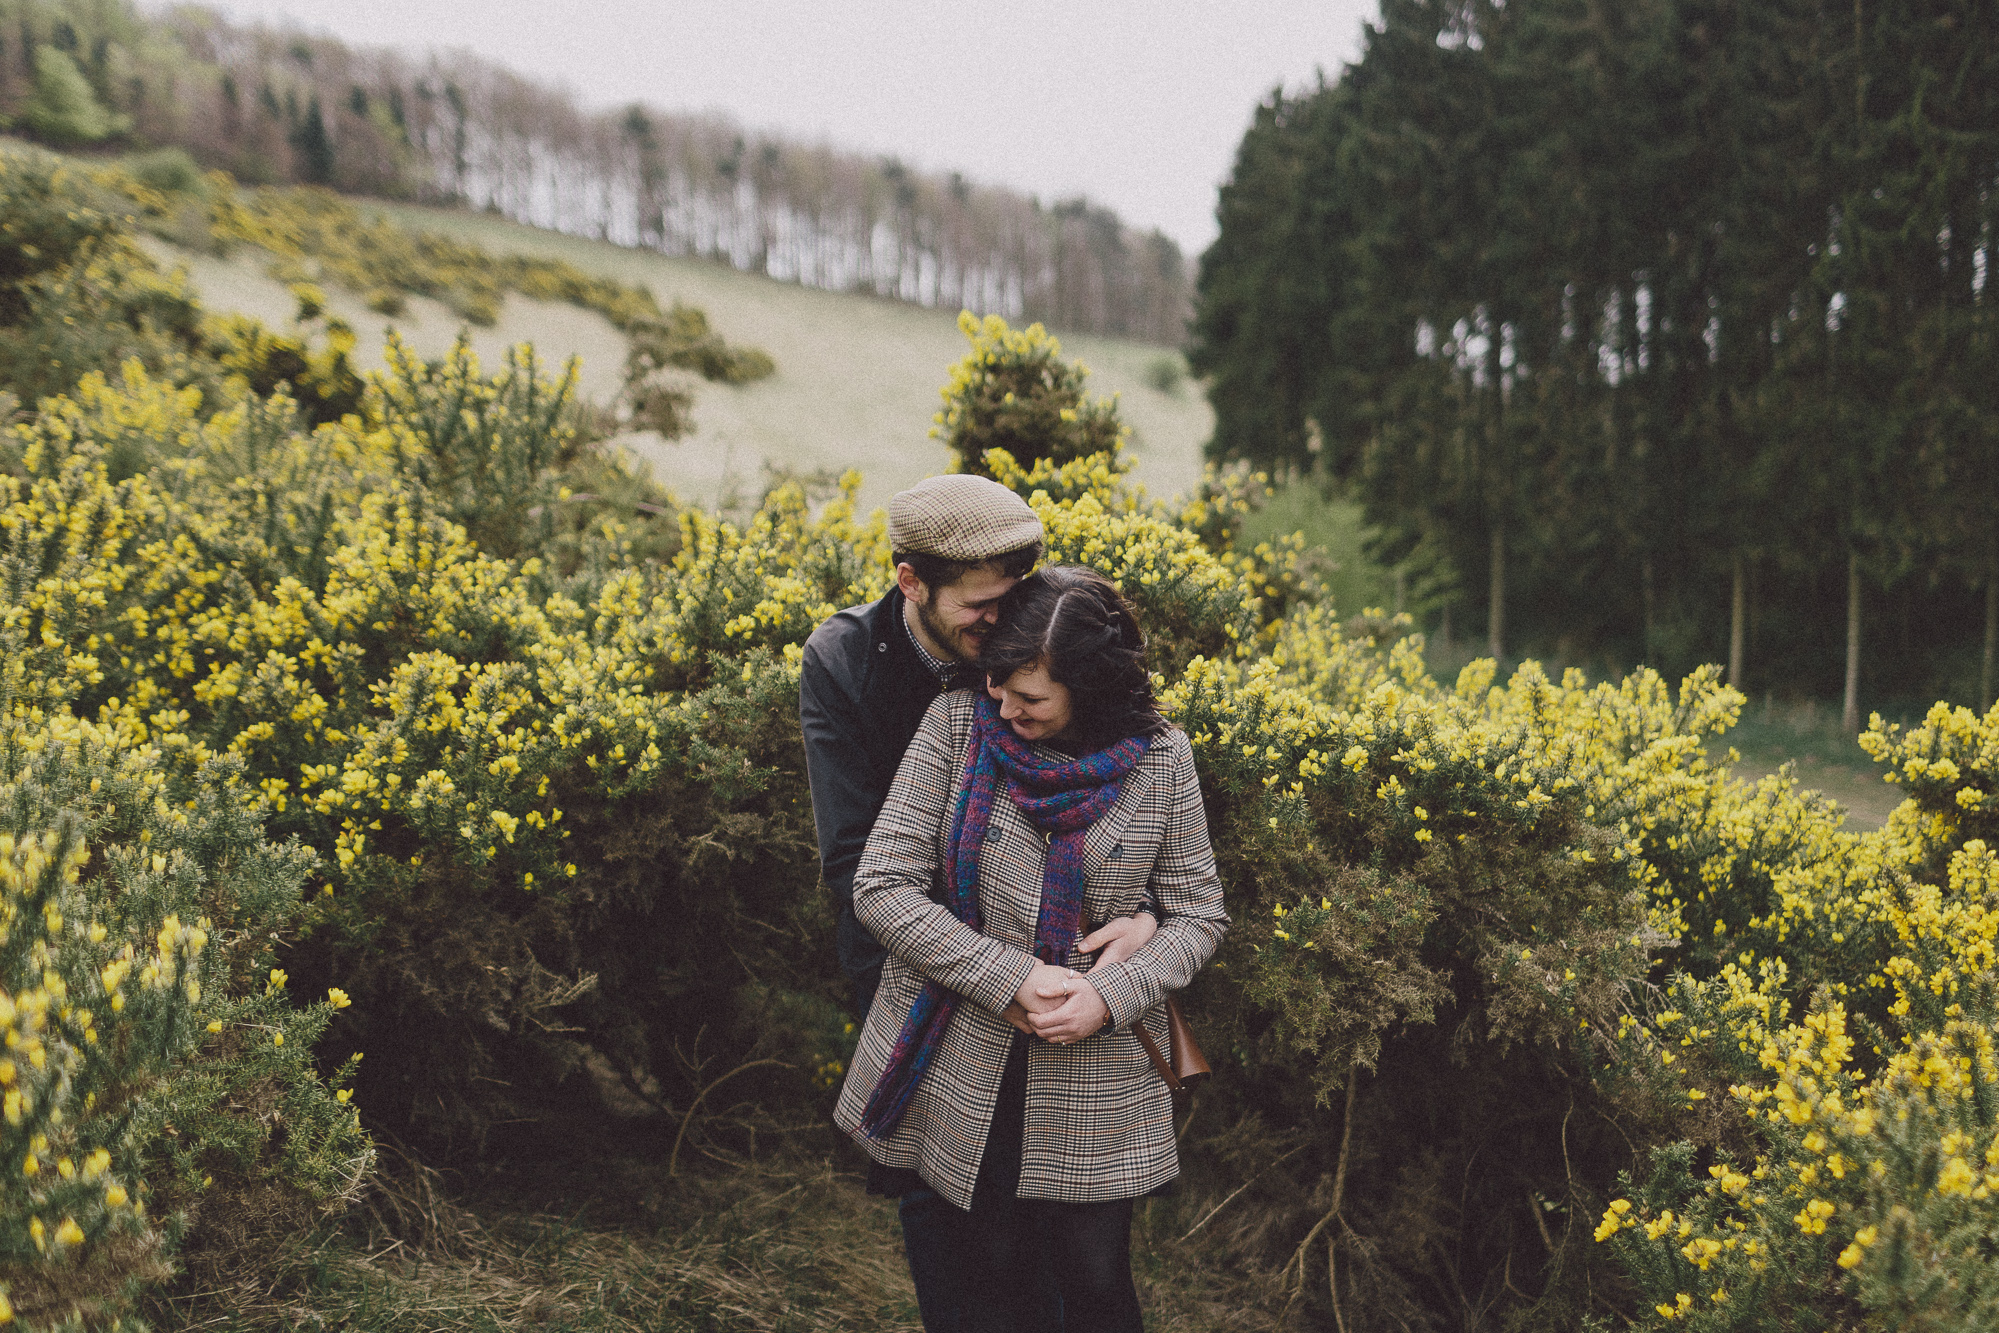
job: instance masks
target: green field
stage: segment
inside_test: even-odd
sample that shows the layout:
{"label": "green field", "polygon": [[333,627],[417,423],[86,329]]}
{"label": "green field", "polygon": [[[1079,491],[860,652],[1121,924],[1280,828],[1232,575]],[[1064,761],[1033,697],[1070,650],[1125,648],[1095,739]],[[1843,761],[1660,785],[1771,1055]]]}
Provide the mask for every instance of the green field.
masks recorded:
{"label": "green field", "polygon": [[[796,286],[699,260],[679,258],[528,228],[489,215],[397,205],[363,204],[398,222],[475,242],[490,250],[561,258],[588,272],[648,286],[663,304],[679,301],[704,308],[729,342],[760,346],[774,357],[778,371],[767,380],[740,387],[686,381],[695,396],[693,435],[670,443],[645,434],[623,440],[678,496],[708,504],[759,494],[765,462],[798,473],[861,470],[863,509],[883,504],[897,490],[948,467],[947,452],[927,434],[949,366],[965,353],[954,312]],[[1063,336],[1064,352],[1089,366],[1093,392],[1118,395],[1142,481],[1160,497],[1186,491],[1200,478],[1202,447],[1212,430],[1212,412],[1197,386],[1181,377],[1170,392],[1152,386],[1147,372],[1174,352],[1153,345],[1092,336]],[[600,316],[576,307],[527,300],[511,295],[495,327],[470,330],[482,360],[497,359],[512,342],[531,341],[546,358],[581,357],[583,392],[602,401],[616,393],[625,348],[623,337]],[[283,285],[266,274],[264,256],[246,248],[223,260],[154,243],[156,257],[185,267],[202,301],[214,310],[237,310],[287,328],[296,303]],[[364,364],[380,365],[381,333],[393,325],[427,355],[444,351],[463,323],[440,303],[411,297],[407,314],[392,319],[367,311],[356,293],[329,288],[329,308],[361,332]]]}

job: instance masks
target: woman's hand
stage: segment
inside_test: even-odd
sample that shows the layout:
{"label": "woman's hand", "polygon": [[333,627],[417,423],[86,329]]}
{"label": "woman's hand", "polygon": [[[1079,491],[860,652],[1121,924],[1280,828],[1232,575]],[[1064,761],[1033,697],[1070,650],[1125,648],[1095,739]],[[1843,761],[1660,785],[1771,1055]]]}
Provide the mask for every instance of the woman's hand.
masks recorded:
{"label": "woman's hand", "polygon": [[1070,969],[1037,962],[1027,979],[1020,988],[1007,1016],[1011,1022],[1011,1009],[1016,1006],[1030,1015],[1053,1011],[1061,1006],[1069,996],[1068,979],[1074,974]]}
{"label": "woman's hand", "polygon": [[1029,1013],[1017,1000],[1009,1003],[1000,1015],[1002,1020],[1024,1035],[1035,1036],[1036,1034],[1031,1022]]}
{"label": "woman's hand", "polygon": [[1087,1038],[1101,1029],[1110,1018],[1108,1006],[1085,976],[1069,971],[1062,982],[1068,992],[1067,998],[1055,1009],[1028,1015],[1037,1035],[1053,1044],[1064,1045]]}
{"label": "woman's hand", "polygon": [[1101,953],[1094,965],[1101,967],[1125,961],[1145,946],[1157,932],[1159,922],[1151,913],[1141,912],[1132,916],[1114,918],[1077,942],[1077,950],[1083,953]]}

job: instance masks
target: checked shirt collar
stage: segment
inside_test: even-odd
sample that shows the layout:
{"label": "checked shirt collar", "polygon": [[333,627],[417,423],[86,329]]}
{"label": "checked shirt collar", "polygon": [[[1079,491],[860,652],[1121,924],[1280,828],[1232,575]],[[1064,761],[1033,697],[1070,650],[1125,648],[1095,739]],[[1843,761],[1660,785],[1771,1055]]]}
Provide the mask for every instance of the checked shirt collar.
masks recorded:
{"label": "checked shirt collar", "polygon": [[905,609],[899,618],[910,643],[924,667],[938,682],[941,690],[948,691],[970,683],[970,668],[964,664],[941,659],[929,652],[910,624],[906,601]]}

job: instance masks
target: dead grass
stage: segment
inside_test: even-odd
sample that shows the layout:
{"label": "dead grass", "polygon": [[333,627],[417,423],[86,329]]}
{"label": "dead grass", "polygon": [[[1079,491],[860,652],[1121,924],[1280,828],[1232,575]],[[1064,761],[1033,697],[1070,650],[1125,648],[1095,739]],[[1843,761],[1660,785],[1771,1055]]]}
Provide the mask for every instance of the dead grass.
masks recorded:
{"label": "dead grass", "polygon": [[665,1185],[656,1163],[621,1160],[615,1153],[601,1161],[595,1189],[570,1166],[539,1172],[484,1171],[463,1195],[453,1196],[440,1174],[401,1157],[344,1223],[302,1236],[261,1269],[228,1282],[178,1290],[158,1302],[154,1320],[163,1328],[240,1330],[313,1329],[468,1331],[535,1329],[675,1333],[682,1331],[920,1330],[896,1234],[893,1209],[827,1163],[795,1160]]}
{"label": "dead grass", "polygon": [[[341,1222],[299,1235],[252,1269],[230,1272],[198,1263],[148,1311],[158,1328],[247,1332],[344,1329],[362,1333],[492,1333],[515,1330],[590,1333],[919,1333],[921,1327],[891,1202],[866,1195],[856,1154],[827,1135],[760,1161],[704,1159],[705,1173],[667,1177],[663,1134],[651,1127],[572,1128],[566,1146],[442,1173],[390,1147],[368,1192]],[[1134,1224],[1134,1264],[1150,1330],[1160,1333],[1277,1330],[1283,1302],[1273,1277],[1240,1257],[1267,1249],[1271,1212],[1256,1191],[1234,1198],[1191,1190],[1140,1205]]]}

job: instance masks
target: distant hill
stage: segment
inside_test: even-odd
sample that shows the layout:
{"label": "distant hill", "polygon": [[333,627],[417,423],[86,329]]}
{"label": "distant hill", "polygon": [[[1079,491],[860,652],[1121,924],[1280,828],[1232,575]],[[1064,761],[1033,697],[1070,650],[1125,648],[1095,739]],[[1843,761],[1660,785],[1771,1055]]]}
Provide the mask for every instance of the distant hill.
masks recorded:
{"label": "distant hill", "polygon": [[0,4],[0,122],[54,149],[176,147],[248,184],[311,184],[374,197],[487,209],[537,226],[713,260],[806,286],[871,293],[953,312],[959,309],[1179,345],[1191,313],[1190,271],[1177,245],[1159,230],[1131,227],[1113,211],[1082,197],[1054,201],[883,157],[746,129],[724,114],[681,112],[636,104],[591,111],[572,92],[466,51],[410,52],[350,44],[298,28],[240,25],[197,3],[141,10],[130,0],[37,0]]}
{"label": "distant hill", "polygon": [[[399,223],[475,241],[492,252],[558,257],[588,272],[650,287],[663,304],[678,300],[704,308],[730,340],[763,348],[776,359],[775,376],[738,387],[690,380],[695,431],[676,443],[643,434],[624,441],[677,495],[706,504],[758,494],[765,462],[803,474],[857,468],[864,474],[863,507],[883,504],[895,490],[949,466],[945,449],[927,436],[949,366],[965,352],[953,311],[803,287],[704,261],[669,256],[522,226],[488,214],[370,202],[363,205]],[[1200,477],[1202,447],[1212,430],[1212,413],[1177,356],[1155,345],[1099,336],[1063,335],[1064,349],[1090,367],[1093,393],[1119,395],[1122,414],[1133,427],[1139,479],[1161,497],[1186,490]],[[497,360],[511,344],[527,340],[555,366],[571,354],[582,358],[582,391],[603,400],[615,392],[625,339],[603,317],[574,306],[533,301],[510,295],[495,326],[469,330],[482,359]],[[205,305],[252,314],[275,326],[290,326],[297,300],[265,270],[264,256],[246,249],[224,260],[158,244],[154,252],[167,262],[185,265]],[[413,298],[405,314],[391,318],[369,311],[355,293],[329,288],[328,307],[361,332],[361,359],[379,365],[383,332],[393,325],[428,355],[450,346],[464,322],[440,303]]]}

